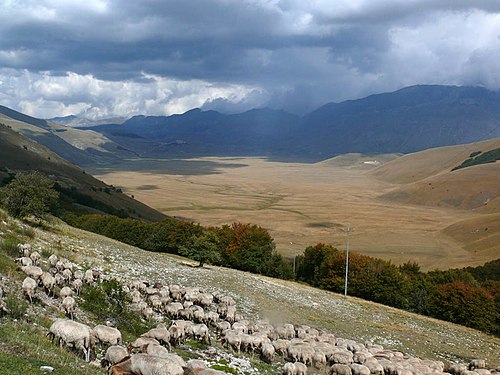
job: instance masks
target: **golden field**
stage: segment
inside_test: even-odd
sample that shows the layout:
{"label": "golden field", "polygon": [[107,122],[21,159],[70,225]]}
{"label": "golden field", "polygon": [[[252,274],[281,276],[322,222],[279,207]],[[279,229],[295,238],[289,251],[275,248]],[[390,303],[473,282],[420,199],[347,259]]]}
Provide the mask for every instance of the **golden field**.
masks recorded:
{"label": "golden field", "polygon": [[[486,203],[497,205],[500,191],[500,164],[491,164],[450,172],[451,167],[460,164],[475,147],[484,150],[498,145],[498,139],[494,142],[431,150],[404,156],[388,155],[369,157],[356,154],[344,155],[315,164],[274,162],[261,158],[205,158],[178,160],[129,160],[121,164],[93,170],[93,174],[107,183],[123,188],[126,193],[168,215],[190,219],[207,226],[229,224],[236,221],[254,223],[266,228],[275,239],[277,250],[288,258],[300,254],[307,246],[322,242],[344,248],[346,240],[345,228],[349,225],[352,229],[350,236],[351,250],[399,263],[416,260],[424,270],[443,269],[482,264],[500,256],[499,225],[500,217],[497,210],[487,209]],[[468,195],[462,200],[468,204],[446,204],[457,200],[449,196],[458,192]],[[403,171],[412,171],[414,178],[405,177]],[[479,186],[484,184],[489,190],[486,195]],[[437,188],[435,194],[427,188],[433,184]],[[478,181],[475,169],[479,170],[482,181]],[[427,153],[437,153],[438,157],[430,157]],[[471,210],[470,201],[478,203]],[[432,167],[432,172],[424,172]]]}

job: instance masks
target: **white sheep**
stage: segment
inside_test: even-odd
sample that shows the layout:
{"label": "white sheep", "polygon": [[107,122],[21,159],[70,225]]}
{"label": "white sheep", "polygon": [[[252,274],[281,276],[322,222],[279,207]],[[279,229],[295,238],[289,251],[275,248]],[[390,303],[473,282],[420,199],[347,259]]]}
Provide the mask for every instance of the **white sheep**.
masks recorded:
{"label": "white sheep", "polygon": [[169,352],[166,348],[160,345],[150,343],[145,345],[141,348],[141,352],[150,355],[161,357],[168,357],[170,353]]}
{"label": "white sheep", "polygon": [[28,276],[34,279],[34,280],[38,280],[40,278],[43,273],[43,271],[40,267],[36,266],[21,266],[20,268],[22,272],[23,272]]}
{"label": "white sheep", "polygon": [[22,289],[24,294],[26,294],[29,298],[31,304],[32,300],[35,294],[35,290],[37,286],[37,282],[29,276],[24,279],[24,280],[22,284]]}
{"label": "white sheep", "polygon": [[72,289],[66,286],[61,289],[59,294],[62,299],[66,298],[66,297],[74,295]]}
{"label": "white sheep", "polygon": [[25,243],[27,244],[19,244],[17,245],[19,249],[20,256],[29,257],[32,249],[31,244]]}
{"label": "white sheep", "polygon": [[262,345],[261,349],[262,357],[264,360],[270,363],[271,363],[273,359],[275,354],[275,350],[274,346],[270,343],[266,342],[265,341]]}
{"label": "white sheep", "polygon": [[51,254],[48,259],[50,266],[55,268],[56,266],[56,262],[57,264],[58,259],[57,255],[53,254]]}
{"label": "white sheep", "polygon": [[107,348],[104,358],[101,361],[101,367],[107,368],[121,361],[125,358],[129,356],[129,354],[126,348],[122,346],[114,345]]}
{"label": "white sheep", "polygon": [[134,374],[144,374],[167,375],[183,375],[184,371],[181,365],[180,365],[173,359],[153,356],[146,354],[137,354],[127,358],[111,367],[109,371],[110,375],[131,373]]}
{"label": "white sheep", "polygon": [[153,338],[157,340],[162,344],[170,345],[170,333],[168,329],[166,328],[153,328],[141,335],[141,337],[144,337]]}
{"label": "white sheep", "polygon": [[64,279],[66,283],[68,283],[72,280],[73,276],[72,271],[69,269],[66,268],[61,272]]}
{"label": "white sheep", "polygon": [[79,295],[81,289],[83,285],[83,283],[81,279],[76,278],[76,279],[73,280],[71,284],[76,293],[76,295]]}
{"label": "white sheep", "polygon": [[155,344],[160,345],[160,344],[156,339],[144,337],[140,337],[128,344],[127,348],[128,352],[132,352],[132,350],[136,349],[140,349],[146,345],[149,344]]}
{"label": "white sheep", "polygon": [[21,265],[22,266],[32,266],[33,264],[33,262],[31,258],[29,257],[22,257],[15,259],[15,262]]}
{"label": "white sheep", "polygon": [[94,280],[94,278],[92,270],[91,271],[90,269],[85,271],[83,281],[87,284],[92,284]]}
{"label": "white sheep", "polygon": [[73,274],[74,278],[77,279],[83,280],[84,276],[84,272],[80,270],[75,270]]}
{"label": "white sheep", "polygon": [[49,273],[48,272],[44,272],[41,276],[41,282],[47,293],[47,295],[51,295],[50,294],[54,295],[54,288],[56,283],[56,279]]}
{"label": "white sheep", "polygon": [[63,275],[59,272],[56,272],[54,276],[56,283],[59,287],[63,287],[65,284],[65,279]]}
{"label": "white sheep", "polygon": [[91,329],[87,325],[67,319],[56,319],[52,324],[47,335],[53,341],[56,337],[61,347],[63,341],[66,345],[74,347],[83,352],[86,361],[89,362],[93,343],[91,340]]}
{"label": "white sheep", "polygon": [[37,265],[39,260],[41,259],[40,254],[36,251],[35,251],[31,253],[29,257],[30,257],[33,262],[34,265]]}
{"label": "white sheep", "polygon": [[101,343],[110,345],[114,346],[122,344],[122,335],[120,331],[116,328],[103,325],[97,325],[92,331],[92,337],[97,341]]}
{"label": "white sheep", "polygon": [[75,299],[73,297],[67,296],[69,297],[65,297],[62,302],[62,307],[66,315],[70,317],[71,320],[73,320],[74,316],[75,309],[76,303]]}

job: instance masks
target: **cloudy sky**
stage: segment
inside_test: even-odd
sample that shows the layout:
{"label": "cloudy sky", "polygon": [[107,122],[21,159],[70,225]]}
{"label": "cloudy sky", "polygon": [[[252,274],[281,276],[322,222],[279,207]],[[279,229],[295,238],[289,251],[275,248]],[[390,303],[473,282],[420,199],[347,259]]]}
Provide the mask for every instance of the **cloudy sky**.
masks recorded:
{"label": "cloudy sky", "polygon": [[302,113],[328,102],[352,99],[416,84],[478,85],[500,91],[500,0],[139,0],[0,0],[0,104],[43,118],[76,114],[96,118],[142,114],[154,115],[180,113],[195,107],[232,112],[267,106]]}

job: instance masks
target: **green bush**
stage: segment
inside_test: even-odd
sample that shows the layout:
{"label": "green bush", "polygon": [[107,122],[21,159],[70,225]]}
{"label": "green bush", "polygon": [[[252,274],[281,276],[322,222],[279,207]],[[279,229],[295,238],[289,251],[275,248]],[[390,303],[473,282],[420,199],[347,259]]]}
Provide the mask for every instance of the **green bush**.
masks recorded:
{"label": "green bush", "polygon": [[5,305],[7,312],[8,316],[13,319],[22,319],[27,310],[29,306],[27,302],[19,298],[12,293],[7,295],[5,299]]}
{"label": "green bush", "polygon": [[53,188],[54,184],[51,180],[36,171],[29,173],[18,173],[14,178],[7,186],[0,188],[0,202],[13,217],[22,219],[28,216],[32,215],[38,218],[42,218],[54,206],[58,199],[59,195]]}
{"label": "green bush", "polygon": [[128,305],[130,301],[128,294],[124,291],[121,283],[114,279],[95,285],[87,285],[83,287],[80,294],[81,302],[80,307],[84,310],[92,314],[99,322],[112,321],[125,337],[136,337],[148,330],[150,326],[142,321],[140,316],[129,309]]}
{"label": "green bush", "polygon": [[12,235],[8,235],[1,239],[0,240],[0,250],[12,257],[18,258],[19,251],[18,246],[21,242],[18,238]]}

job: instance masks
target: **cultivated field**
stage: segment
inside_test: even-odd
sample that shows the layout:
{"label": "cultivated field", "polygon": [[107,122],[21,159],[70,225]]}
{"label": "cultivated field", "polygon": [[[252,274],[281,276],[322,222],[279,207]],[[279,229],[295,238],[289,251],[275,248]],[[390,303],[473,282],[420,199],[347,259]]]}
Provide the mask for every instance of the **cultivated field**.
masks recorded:
{"label": "cultivated field", "polygon": [[268,229],[274,238],[279,252],[288,257],[301,253],[306,246],[320,242],[331,243],[340,248],[345,247],[346,235],[343,229],[349,224],[352,229],[350,239],[351,249],[366,254],[391,260],[399,264],[409,260],[416,261],[425,269],[458,267],[481,264],[498,256],[500,249],[493,247],[492,251],[478,253],[466,245],[459,237],[446,235],[443,230],[452,224],[465,220],[469,221],[482,215],[470,211],[444,207],[428,207],[379,199],[381,195],[397,189],[398,185],[378,179],[369,171],[379,163],[383,163],[397,156],[391,155],[378,158],[364,158],[359,155],[350,155],[314,164],[280,163],[258,158],[207,158],[183,160],[130,160],[123,164],[92,171],[94,175],[108,183],[122,187],[129,194],[166,214],[193,220],[204,225],[220,225],[237,221],[255,223]]}

